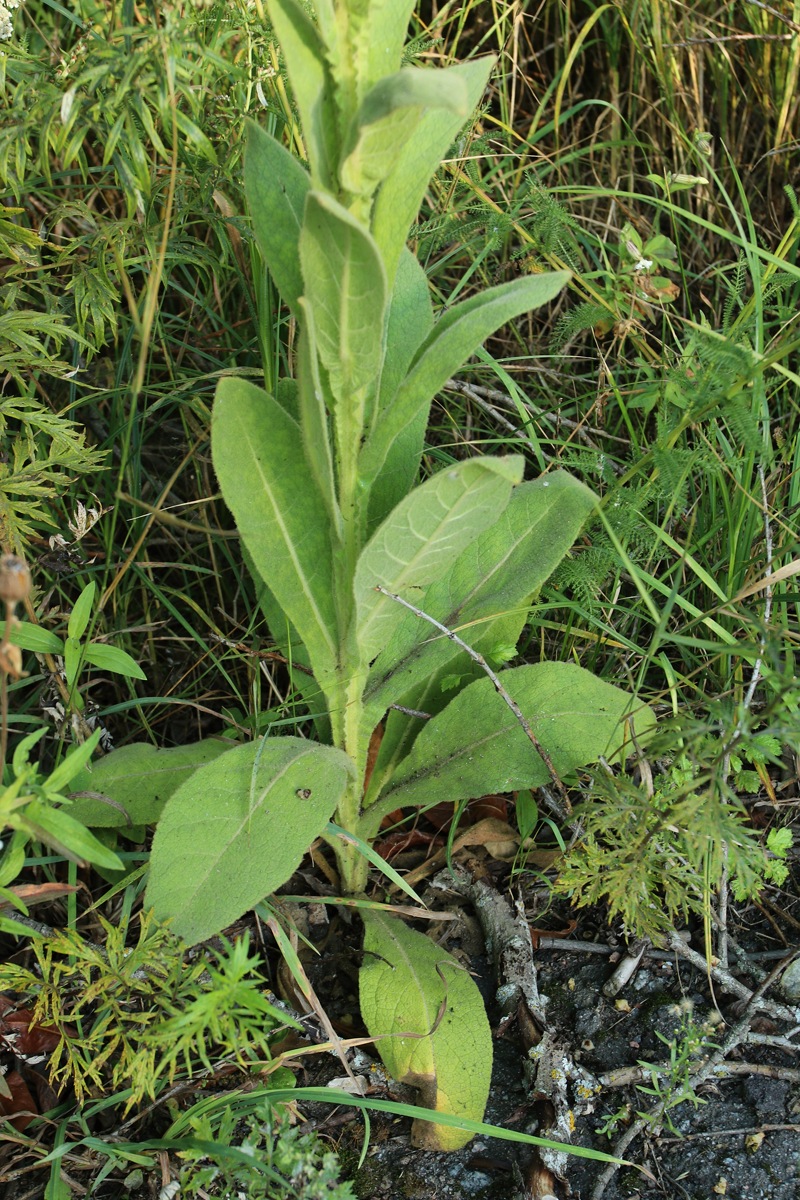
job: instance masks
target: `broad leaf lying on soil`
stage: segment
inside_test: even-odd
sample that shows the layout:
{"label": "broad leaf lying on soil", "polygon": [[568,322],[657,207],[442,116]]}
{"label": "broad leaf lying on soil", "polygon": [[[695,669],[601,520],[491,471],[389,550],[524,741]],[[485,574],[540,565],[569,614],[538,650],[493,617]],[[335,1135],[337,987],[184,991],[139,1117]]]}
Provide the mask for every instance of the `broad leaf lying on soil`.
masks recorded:
{"label": "broad leaf lying on soil", "polygon": [[[489,1092],[492,1063],[491,1032],[480,992],[466,969],[428,937],[408,927],[402,920],[377,911],[362,911],[365,926],[364,961],[359,977],[361,1013],[371,1036],[382,1039],[375,1044],[389,1072],[396,1080],[419,1088],[421,1103],[433,1110],[481,1121]],[[454,1150],[466,1144],[472,1135],[460,1130],[417,1120],[412,1127],[412,1139],[416,1145],[427,1149]]]}

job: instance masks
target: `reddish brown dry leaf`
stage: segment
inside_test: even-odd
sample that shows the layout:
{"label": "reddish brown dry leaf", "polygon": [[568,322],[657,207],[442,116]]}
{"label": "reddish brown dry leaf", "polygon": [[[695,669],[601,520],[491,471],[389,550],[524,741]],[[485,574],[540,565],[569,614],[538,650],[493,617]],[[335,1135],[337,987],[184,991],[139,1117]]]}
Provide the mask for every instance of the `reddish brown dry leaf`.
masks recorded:
{"label": "reddish brown dry leaf", "polygon": [[384,860],[389,861],[410,849],[434,845],[438,846],[443,845],[443,836],[413,828],[408,830],[399,830],[389,833],[378,841],[374,847]]}
{"label": "reddish brown dry leaf", "polygon": [[379,723],[373,731],[369,742],[365,772],[363,789],[366,794],[377,759],[384,733],[384,728],[383,723]]}
{"label": "reddish brown dry leaf", "polygon": [[530,928],[531,940],[534,951],[539,948],[539,942],[542,937],[554,937],[563,938],[567,937],[573,933],[577,927],[577,920],[570,920],[565,927],[560,929]]}
{"label": "reddish brown dry leaf", "polygon": [[17,1070],[13,1069],[5,1077],[5,1083],[10,1096],[0,1095],[0,1117],[9,1120],[18,1132],[23,1132],[38,1113],[38,1107],[26,1084]]}
{"label": "reddish brown dry leaf", "polygon": [[389,813],[382,819],[380,827],[382,829],[388,829],[404,820],[404,814],[402,809],[399,808]]}
{"label": "reddish brown dry leaf", "polygon": [[[13,893],[27,905],[33,905],[56,899],[66,895],[74,893],[79,890],[78,886],[51,882],[53,883],[30,884],[18,884],[6,890]],[[0,907],[12,907],[7,903],[0,902]]]}
{"label": "reddish brown dry leaf", "polygon": [[47,1027],[35,1022],[31,1010],[20,1007],[7,996],[0,994],[0,1041],[12,1053],[30,1063],[41,1061],[55,1049],[61,1038],[60,1032],[52,1027]]}

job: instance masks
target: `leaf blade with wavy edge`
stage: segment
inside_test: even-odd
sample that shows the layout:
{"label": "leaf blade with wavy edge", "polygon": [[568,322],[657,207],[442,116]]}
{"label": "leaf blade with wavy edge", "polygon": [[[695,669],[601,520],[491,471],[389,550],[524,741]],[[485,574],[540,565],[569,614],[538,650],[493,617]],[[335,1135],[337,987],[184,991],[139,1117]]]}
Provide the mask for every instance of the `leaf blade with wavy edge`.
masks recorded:
{"label": "leaf blade with wavy edge", "polygon": [[[492,1058],[491,1032],[479,990],[466,970],[436,944],[395,917],[371,910],[361,913],[365,928],[364,962],[358,975],[361,1013],[370,1035],[380,1039],[375,1046],[394,1079],[418,1087],[424,1106],[475,1120],[482,1119],[489,1093]],[[413,1144],[429,1149],[456,1150],[467,1143],[471,1137],[450,1127],[415,1120],[412,1130]],[[422,1035],[402,1038],[403,1033]]]}
{"label": "leaf blade with wavy edge", "polygon": [[[461,635],[473,648],[486,649],[491,645],[493,614],[498,622],[512,610],[520,611],[519,626],[524,622],[528,603],[565,556],[598,501],[589,488],[565,471],[556,471],[533,481],[525,482],[514,488],[508,504],[496,522],[465,548],[444,576],[433,583],[417,607]],[[364,690],[365,726],[370,733],[386,710],[402,696],[409,707],[416,708],[414,689],[465,653],[416,615],[404,610],[393,636],[373,664]]]}
{"label": "leaf blade with wavy edge", "polygon": [[265,262],[283,299],[297,316],[297,301],[303,291],[298,247],[306,196],[311,186],[309,175],[296,158],[273,137],[252,121],[248,121],[244,166],[245,194],[255,236]]}
{"label": "leaf blade with wavy edge", "polygon": [[[397,807],[427,805],[444,798],[452,802],[494,792],[504,792],[547,784],[550,774],[516,719],[487,677],[469,685],[423,727],[407,757],[400,763],[389,791],[369,810],[373,820]],[[655,714],[625,691],[603,681],[582,668],[569,663],[546,662],[504,670],[500,677],[562,777],[604,756],[610,760],[635,750],[623,724],[630,712],[640,746],[655,725]]]}
{"label": "leaf blade with wavy edge", "polygon": [[[380,247],[391,288],[399,259],[406,242],[409,228],[416,218],[431,177],[438,168],[442,159],[464,124],[463,116],[443,110],[432,110],[425,114],[416,129],[413,137],[403,148],[393,168],[382,184],[375,200],[372,225],[373,234]],[[448,68],[452,76],[463,80],[467,93],[467,110],[472,111],[477,105],[486,86],[495,58],[483,58]]]}
{"label": "leaf blade with wavy edge", "polygon": [[228,376],[219,382],[212,417],[212,456],[219,484],[257,571],[288,616],[305,646],[314,672],[323,689],[331,681],[336,661],[336,620],[333,601],[332,534],[325,503],[313,479],[309,479],[300,428],[270,394],[243,380]]}
{"label": "leaf blade with wavy edge", "polygon": [[466,545],[496,519],[507,503],[514,483],[521,477],[524,463],[521,457],[472,459],[441,471],[405,497],[378,529],[362,552],[356,567],[354,585],[356,603],[355,637],[363,663],[373,660],[401,620],[402,610],[396,602],[374,590],[379,585],[396,594],[408,593],[417,596],[453,561]]}
{"label": "leaf blade with wavy edge", "polygon": [[134,743],[115,750],[93,763],[91,771],[83,770],[73,782],[71,791],[94,793],[108,797],[112,804],[89,797],[77,797],[71,800],[70,813],[87,826],[97,828],[123,828],[129,823],[134,826],[153,824],[158,821],[167,800],[182,783],[199,768],[233,748],[236,743],[223,739],[207,739],[198,743],[160,750],[149,743]]}
{"label": "leaf blade with wavy edge", "polygon": [[300,256],[305,298],[313,314],[317,349],[322,363],[329,375],[332,392],[339,401],[350,402],[350,393],[364,388],[374,380],[380,368],[383,352],[383,327],[386,302],[386,278],[378,249],[367,229],[332,197],[312,190],[307,196],[300,242]]}
{"label": "leaf blade with wavy edge", "polygon": [[372,490],[371,502],[383,512],[389,512],[409,490],[417,473],[432,399],[453,373],[457,371],[484,340],[509,320],[547,302],[560,292],[569,278],[569,272],[553,272],[517,280],[491,288],[460,303],[442,315],[421,347],[390,405],[381,414],[359,457],[359,476],[364,487]]}
{"label": "leaf blade with wavy edge", "polygon": [[288,879],[315,837],[324,829],[348,781],[352,765],[344,752],[292,737],[266,739],[238,747],[200,769],[172,794],[158,825],[152,848],[147,899],[159,919],[173,918],[172,929],[190,944],[219,932]]}

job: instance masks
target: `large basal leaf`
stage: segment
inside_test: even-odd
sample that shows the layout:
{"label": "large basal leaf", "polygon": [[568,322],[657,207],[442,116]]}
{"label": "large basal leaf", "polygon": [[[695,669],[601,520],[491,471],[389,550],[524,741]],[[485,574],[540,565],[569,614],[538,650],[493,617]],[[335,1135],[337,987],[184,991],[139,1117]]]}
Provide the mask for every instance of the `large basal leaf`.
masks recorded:
{"label": "large basal leaf", "polygon": [[338,153],[336,126],[335,90],[326,59],[325,46],[315,25],[297,0],[268,0],[269,15],[282,49],[289,78],[300,114],[305,145],[313,179],[324,187],[333,189]]}
{"label": "large basal leaf", "polygon": [[[393,496],[405,494],[416,477],[431,401],[451,375],[458,370],[483,341],[509,320],[547,302],[560,292],[569,278],[569,272],[553,272],[518,279],[484,291],[458,304],[443,314],[416,355],[414,362],[391,403],[382,413],[360,456],[359,473],[364,485],[375,493],[374,503],[387,504],[384,494]],[[393,449],[400,439],[404,448],[401,458]]]}
{"label": "large basal leaf", "polygon": [[244,163],[244,177],[248,211],[252,220],[254,233],[265,262],[283,299],[297,316],[297,301],[302,292],[302,280],[299,257],[299,239],[306,197],[310,187],[309,175],[296,158],[275,139],[252,121],[247,121],[247,141]]}
{"label": "large basal leaf", "polygon": [[386,642],[401,619],[403,610],[397,602],[375,590],[378,585],[413,602],[417,601],[432,582],[447,569],[460,552],[489,525],[493,523],[508,502],[513,484],[520,479],[525,464],[520,456],[477,458],[446,468],[417,488],[402,501],[378,529],[362,552],[356,568],[354,586],[356,605],[356,639],[363,662],[370,662]]}
{"label": "large basal leaf", "polygon": [[313,312],[317,347],[321,362],[328,372],[333,393],[338,399],[350,402],[350,392],[363,388],[375,379],[380,367],[383,351],[382,341],[386,291],[386,278],[377,248],[367,229],[330,196],[314,190],[308,194],[300,243],[300,255],[305,297]]}
{"label": "large basal leaf", "polygon": [[202,768],[173,794],[165,808],[153,842],[147,901],[161,921],[172,917],[172,929],[190,944],[218,933],[287,880],[316,836],[325,828],[345,788],[352,765],[344,752],[301,739],[289,737],[265,739],[236,748]]}
{"label": "large basal leaf", "polygon": [[[476,649],[492,651],[500,635],[515,642],[527,614],[527,604],[566,555],[598,501],[589,488],[565,471],[556,471],[514,488],[508,504],[496,522],[465,548],[447,572],[430,586],[418,607],[458,634]],[[412,613],[404,612],[392,637],[374,663],[365,686],[365,722],[370,733],[388,707],[403,695],[411,707],[419,708],[413,698],[414,690],[448,665],[466,657],[456,644]]]}
{"label": "large basal leaf", "polygon": [[[365,926],[364,959],[359,975],[360,1010],[370,1036],[381,1039],[375,1045],[391,1076],[400,1082],[419,1088],[421,1104],[433,1110],[480,1121],[484,1113],[490,1086],[492,1062],[491,1032],[478,988],[464,967],[427,937],[407,926],[401,920],[377,911],[361,911]],[[468,1142],[472,1135],[449,1127],[416,1120],[412,1127],[412,1141],[426,1149],[457,1150]]]}
{"label": "large basal leaf", "polygon": [[[367,428],[371,432],[383,412],[389,407],[417,352],[435,323],[427,275],[415,257],[408,249],[404,249],[399,262],[387,317],[386,345],[376,406],[367,416]],[[410,439],[399,438],[390,449],[385,467],[398,478],[414,480],[419,460],[417,431],[412,426]],[[371,534],[405,494],[383,488],[370,492],[368,507],[368,529]],[[395,462],[407,463],[406,471],[394,471]]]}
{"label": "large basal leaf", "polygon": [[108,828],[155,824],[160,817],[167,800],[198,768],[204,766],[236,747],[233,742],[223,739],[207,739],[194,744],[161,750],[148,743],[134,743],[116,750],[95,762],[90,771],[85,769],[72,781],[72,792],[93,794],[107,799],[97,799],[90,795],[74,797],[69,810],[71,815],[89,827]]}
{"label": "large basal leaf", "polygon": [[[372,229],[382,254],[390,287],[412,223],[416,220],[422,200],[431,178],[464,123],[464,116],[438,109],[425,113],[415,131],[413,138],[405,144],[393,168],[382,184],[375,200]],[[481,58],[447,69],[454,78],[461,78],[466,86],[468,111],[472,111],[478,104],[495,61],[491,58]],[[377,73],[376,79],[385,74],[385,68]]]}
{"label": "large basal leaf", "polygon": [[[390,789],[373,808],[388,812],[399,806],[429,805],[444,800],[455,802],[492,793],[540,786],[550,781],[548,770],[518,722],[488,678],[479,679],[457,694],[445,709],[425,724],[407,757],[399,765]],[[546,662],[505,670],[500,676],[505,689],[516,702],[562,778],[604,756],[609,762],[636,752],[626,719],[634,725],[638,745],[642,745],[655,724],[655,714],[625,691],[603,681],[582,668],[569,663]]]}
{"label": "large basal leaf", "polygon": [[454,68],[426,70],[408,67],[380,79],[364,97],[348,139],[346,155],[341,167],[342,185],[352,192],[370,194],[389,173],[396,163],[404,146],[415,133],[425,109],[445,110],[458,116],[463,121],[469,114],[468,93],[464,77],[454,72]]}
{"label": "large basal leaf", "polygon": [[300,428],[271,395],[243,380],[228,376],[219,382],[212,418],[212,456],[218,480],[255,567],[295,627],[307,649],[314,672],[323,687],[333,674],[336,656],[335,619],[332,585],[332,530],[323,499],[307,468]]}

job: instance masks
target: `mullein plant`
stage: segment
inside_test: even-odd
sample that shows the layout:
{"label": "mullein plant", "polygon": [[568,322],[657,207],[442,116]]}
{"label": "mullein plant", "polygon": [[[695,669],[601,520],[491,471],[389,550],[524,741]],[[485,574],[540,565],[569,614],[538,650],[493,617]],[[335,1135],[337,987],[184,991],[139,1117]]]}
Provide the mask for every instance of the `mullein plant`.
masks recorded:
{"label": "mullein plant", "polygon": [[[313,14],[296,0],[271,0],[268,8],[299,114],[307,167],[255,123],[248,126],[244,179],[253,231],[270,276],[297,326],[295,371],[268,392],[234,375],[220,380],[212,417],[212,457],[223,496],[233,514],[262,608],[315,719],[319,740],[274,735],[234,747],[222,740],[160,752],[149,746],[126,746],[97,763],[84,785],[114,802],[78,801],[78,813],[97,826],[157,823],[146,901],[189,943],[216,934],[287,881],[312,842],[321,836],[334,853],[344,894],[364,893],[371,863],[382,866],[371,844],[388,813],[497,792],[561,783],[597,757],[620,761],[654,723],[650,709],[573,663],[542,662],[493,671],[514,655],[531,599],[564,557],[596,503],[589,489],[562,471],[525,482],[522,457],[468,456],[418,483],[430,405],[440,387],[500,325],[553,299],[568,282],[566,272],[532,274],[472,296],[435,315],[425,271],[405,243],[432,175],[483,94],[494,62],[487,57],[439,70],[401,65],[412,0],[316,0]],[[360,985],[363,1016],[392,1075],[420,1086],[423,1103],[436,1110],[480,1120],[488,1093],[492,1040],[479,992],[455,960],[396,916],[364,909],[365,953]],[[414,1126],[417,1141],[444,1149],[465,1143],[469,1132],[423,1121]]]}

